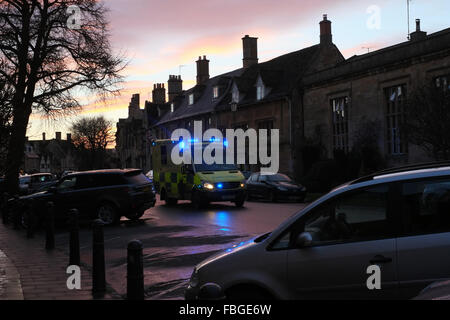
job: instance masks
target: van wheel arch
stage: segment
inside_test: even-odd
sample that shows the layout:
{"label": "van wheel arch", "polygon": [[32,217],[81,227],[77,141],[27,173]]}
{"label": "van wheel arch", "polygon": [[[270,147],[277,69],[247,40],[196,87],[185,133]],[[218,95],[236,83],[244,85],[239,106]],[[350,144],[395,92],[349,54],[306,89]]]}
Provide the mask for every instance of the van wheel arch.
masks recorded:
{"label": "van wheel arch", "polygon": [[232,300],[272,300],[276,299],[272,292],[260,285],[252,283],[242,283],[240,284],[236,284],[225,290],[225,295],[227,299]]}

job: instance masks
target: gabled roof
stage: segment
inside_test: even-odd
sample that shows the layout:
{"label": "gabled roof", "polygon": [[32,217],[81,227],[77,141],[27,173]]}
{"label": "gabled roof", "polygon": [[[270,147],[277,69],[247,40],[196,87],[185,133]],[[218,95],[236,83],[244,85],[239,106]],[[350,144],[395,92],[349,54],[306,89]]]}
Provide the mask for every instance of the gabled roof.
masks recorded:
{"label": "gabled roof", "polygon": [[[162,116],[158,124],[159,125],[164,123],[211,112],[215,110],[215,106],[222,100],[222,96],[217,99],[213,99],[213,90],[214,86],[227,84],[228,85],[233,77],[240,76],[245,69],[241,68],[209,79],[204,85],[197,85],[183,93],[184,98],[177,101],[178,103],[174,112],[169,112]],[[189,106],[189,95],[194,93],[194,104]]]}
{"label": "gabled roof", "polygon": [[[198,85],[184,92],[182,97],[176,105],[176,109],[173,113],[169,112],[162,116],[157,125],[179,120],[228,108],[231,101],[231,89],[234,83],[237,85],[241,96],[240,104],[250,104],[256,102],[256,91],[255,86],[259,75],[268,89],[266,95],[262,101],[281,98],[291,93],[294,87],[298,85],[298,80],[310,70],[313,60],[319,53],[320,49],[320,45],[315,45],[307,48],[283,55],[263,63],[253,65],[247,68],[243,68],[211,78],[203,85]],[[218,85],[225,87],[218,99],[213,99],[213,88]],[[194,94],[194,104],[189,106],[189,95]]]}

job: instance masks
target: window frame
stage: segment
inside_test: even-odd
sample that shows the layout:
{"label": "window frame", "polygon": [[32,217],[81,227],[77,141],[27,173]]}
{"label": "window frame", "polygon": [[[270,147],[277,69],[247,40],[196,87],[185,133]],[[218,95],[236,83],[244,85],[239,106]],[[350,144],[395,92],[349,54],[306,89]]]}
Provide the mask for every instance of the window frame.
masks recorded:
{"label": "window frame", "polygon": [[[349,95],[335,97],[330,99],[331,117],[332,126],[333,134],[333,151],[339,151],[337,150],[343,151],[346,155],[349,151],[349,115]],[[343,110],[338,110],[339,102],[343,102]]]}
{"label": "window frame", "polygon": [[[392,157],[406,155],[409,153],[408,142],[401,129],[406,120],[406,113],[408,89],[407,82],[394,85],[383,88],[384,105],[385,131],[386,154]],[[397,90],[401,87],[401,100],[398,99],[399,96],[397,91],[395,101],[390,100],[394,94],[393,90]]]}
{"label": "window frame", "polygon": [[[391,239],[397,238],[400,230],[402,221],[401,214],[396,213],[399,209],[398,199],[399,195],[398,182],[384,182],[350,190],[337,194],[315,206],[300,216],[284,230],[272,241],[267,245],[266,250],[269,251],[296,250],[300,250],[326,246],[343,245],[353,243],[358,243]],[[295,245],[295,241],[299,234],[304,231],[306,221],[324,207],[329,205],[344,197],[348,197],[363,191],[374,188],[379,187],[387,184],[388,189],[387,193],[386,210],[387,223],[392,225],[392,234],[381,237],[354,240],[336,241],[310,246],[306,248],[297,248]],[[289,233],[291,233],[288,247],[284,248],[274,248],[274,245],[287,235]],[[303,229],[303,231],[295,230],[296,229]]]}
{"label": "window frame", "polygon": [[446,233],[450,233],[450,228],[449,231],[421,233],[406,233],[405,230],[406,228],[407,214],[405,211],[403,195],[403,185],[409,183],[418,183],[426,181],[430,181],[437,182],[441,180],[450,182],[450,175],[441,175],[439,176],[422,177],[420,178],[403,180],[398,182],[398,198],[400,217],[401,222],[400,228],[398,231],[398,238],[421,236],[437,234]]}

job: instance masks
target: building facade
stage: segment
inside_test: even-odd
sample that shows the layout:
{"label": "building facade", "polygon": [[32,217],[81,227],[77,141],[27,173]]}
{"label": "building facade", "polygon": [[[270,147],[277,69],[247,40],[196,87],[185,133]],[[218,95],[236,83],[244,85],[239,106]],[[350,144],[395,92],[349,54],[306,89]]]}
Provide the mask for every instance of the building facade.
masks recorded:
{"label": "building facade", "polygon": [[[216,128],[225,133],[225,129],[278,129],[280,136],[280,171],[299,178],[305,175],[312,162],[336,158],[336,153],[349,154],[361,140],[361,136],[368,135],[375,142],[383,160],[389,166],[432,160],[419,146],[409,143],[401,129],[405,119],[407,96],[416,88],[432,83],[446,86],[450,85],[450,28],[430,35],[420,29],[420,21],[417,20],[416,31],[412,33],[409,41],[362,55],[345,59],[337,47],[333,43],[331,22],[325,14],[320,24],[320,42],[316,45],[283,55],[261,64],[258,58],[257,38],[246,35],[243,39],[243,66],[238,69],[210,78],[209,61],[204,55],[197,59],[197,83],[193,88],[183,91],[181,77],[170,75],[168,83],[169,98],[166,103],[164,84],[154,85],[153,102],[146,102],[145,109],[138,111],[143,114],[141,125],[144,144],[134,149],[132,153],[146,157],[146,168],[151,168],[150,143],[152,139],[170,138],[174,129],[185,128],[193,133],[194,121],[201,121],[203,129]],[[138,133],[131,131],[118,138],[118,146],[123,149],[123,139],[130,135],[138,138]],[[258,164],[241,168],[255,171],[261,168]],[[128,121],[133,118],[130,111],[129,120],[119,120],[118,128]],[[124,154],[122,159],[128,159],[130,155]],[[319,146],[319,152],[310,146]],[[124,160],[123,164],[135,165]]]}

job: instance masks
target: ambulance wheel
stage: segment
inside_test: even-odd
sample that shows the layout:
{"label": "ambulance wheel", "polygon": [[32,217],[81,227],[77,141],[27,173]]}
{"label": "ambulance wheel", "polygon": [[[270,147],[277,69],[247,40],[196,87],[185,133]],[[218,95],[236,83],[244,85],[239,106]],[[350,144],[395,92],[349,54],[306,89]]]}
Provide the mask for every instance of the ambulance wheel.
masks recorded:
{"label": "ambulance wheel", "polygon": [[194,191],[191,202],[195,209],[201,209],[206,207],[207,206],[207,202],[202,199],[200,194],[199,193],[199,192]]}
{"label": "ambulance wheel", "polygon": [[166,205],[170,206],[174,206],[177,205],[177,201],[179,201],[175,198],[167,198],[165,199]]}

